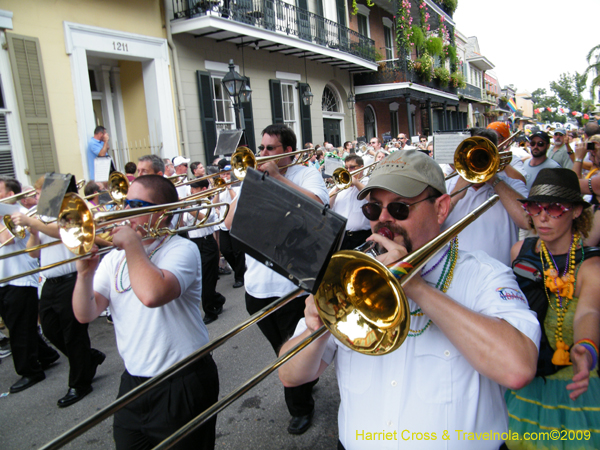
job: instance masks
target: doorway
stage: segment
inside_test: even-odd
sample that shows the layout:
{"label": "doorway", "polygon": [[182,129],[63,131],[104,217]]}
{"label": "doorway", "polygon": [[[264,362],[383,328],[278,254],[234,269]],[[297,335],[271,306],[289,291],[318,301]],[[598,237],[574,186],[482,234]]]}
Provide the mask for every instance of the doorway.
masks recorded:
{"label": "doorway", "polygon": [[324,131],[324,141],[331,143],[335,147],[339,147],[342,145],[341,141],[340,120],[332,119],[323,119]]}

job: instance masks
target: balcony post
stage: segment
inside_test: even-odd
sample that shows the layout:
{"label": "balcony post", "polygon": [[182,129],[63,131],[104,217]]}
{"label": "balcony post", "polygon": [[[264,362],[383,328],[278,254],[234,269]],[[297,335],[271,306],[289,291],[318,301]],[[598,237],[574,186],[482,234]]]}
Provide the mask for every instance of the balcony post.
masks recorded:
{"label": "balcony post", "polygon": [[406,93],[408,94],[404,94],[406,105],[406,110],[408,125],[409,131],[408,129],[409,135],[409,141],[410,143],[410,139],[413,135],[412,117],[411,112],[410,106],[411,104],[411,98],[410,94]]}
{"label": "balcony post", "polygon": [[443,106],[443,130],[445,131],[449,129],[449,125],[447,111],[447,101],[444,101]]}
{"label": "balcony post", "polygon": [[427,115],[429,122],[429,126],[430,130],[429,131],[429,135],[433,135],[434,131],[433,126],[433,119],[431,105],[431,98],[427,98],[426,103],[427,111]]}
{"label": "balcony post", "polygon": [[456,129],[459,130],[463,128],[461,119],[460,114],[460,103],[456,104]]}

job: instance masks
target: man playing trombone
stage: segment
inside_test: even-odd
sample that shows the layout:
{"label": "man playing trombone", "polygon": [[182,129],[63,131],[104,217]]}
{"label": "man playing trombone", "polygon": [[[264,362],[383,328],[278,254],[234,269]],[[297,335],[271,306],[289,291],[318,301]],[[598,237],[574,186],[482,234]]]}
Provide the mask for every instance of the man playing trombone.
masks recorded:
{"label": "man playing trombone", "polygon": [[[363,448],[394,449],[400,448],[497,449],[501,444],[501,437],[476,440],[473,433],[507,432],[508,418],[503,396],[504,387],[515,389],[526,385],[535,375],[540,328],[535,316],[529,309],[510,269],[482,252],[467,253],[458,250],[456,239],[437,252],[419,273],[404,285],[410,311],[408,336],[400,348],[383,356],[372,356],[352,351],[328,333],[302,351],[280,369],[279,374],[284,386],[295,386],[317,378],[334,359],[341,400],[338,417],[340,448],[353,449]],[[394,234],[393,241],[376,233],[370,238],[388,251],[377,258],[384,264],[390,264],[422,247],[440,234],[441,226],[450,210],[450,198],[447,194],[442,170],[433,159],[416,150],[394,152],[375,168],[366,188],[360,192],[359,198],[370,197],[363,209],[374,233],[385,227]],[[306,300],[305,319],[299,323],[294,337],[281,348],[282,354],[322,325],[312,297]]]}
{"label": "man playing trombone", "polygon": [[[103,258],[93,257],[77,262],[77,280],[73,297],[73,306],[77,319],[83,323],[92,322],[109,304],[113,319],[118,349],[126,368],[121,378],[119,396],[123,395],[187,356],[208,342],[208,333],[199,309],[202,289],[200,253],[194,243],[177,235],[142,240],[150,227],[166,227],[170,219],[154,214],[130,219],[130,224],[118,227],[113,235],[113,243],[117,248]],[[148,449],[152,448],[216,401],[218,396],[219,385],[216,365],[210,355],[185,368],[166,383],[157,386],[141,398],[115,413],[113,432],[117,450]],[[161,175],[140,176],[130,185],[126,203],[128,208],[174,203],[178,201],[177,191],[172,183]],[[214,449],[216,417],[180,442],[177,449]]]}
{"label": "man playing trombone", "polygon": [[[323,205],[328,201],[328,194],[323,180],[320,174],[312,169],[301,165],[292,165],[292,157],[284,155],[295,150],[297,142],[295,132],[283,124],[273,124],[262,130],[262,138],[260,147],[261,157],[284,156],[275,160],[269,160],[258,166],[258,170],[268,173],[271,177],[300,192]],[[247,269],[245,273],[246,309],[252,315],[269,304],[276,298],[289,292],[295,286],[290,281],[246,254]],[[276,352],[291,334],[303,313],[303,296],[293,300],[259,322],[258,326]],[[285,390],[285,397],[289,412],[292,416],[288,430],[289,434],[302,434],[309,428],[312,422],[314,403],[312,396],[312,387],[317,382],[312,379],[310,383]],[[230,228],[234,214],[229,214],[225,222],[226,226]],[[236,208],[233,203],[230,212]]]}

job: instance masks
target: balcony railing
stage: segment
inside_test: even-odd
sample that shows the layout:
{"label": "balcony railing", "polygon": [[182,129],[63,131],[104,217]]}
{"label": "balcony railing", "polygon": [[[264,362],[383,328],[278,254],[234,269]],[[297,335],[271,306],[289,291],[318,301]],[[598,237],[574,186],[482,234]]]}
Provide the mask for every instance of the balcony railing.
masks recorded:
{"label": "balcony railing", "polygon": [[399,59],[393,60],[379,61],[379,70],[376,72],[367,72],[354,75],[354,82],[356,86],[373,85],[377,84],[396,83],[408,82],[417,84],[450,93],[457,94],[457,89],[450,86],[441,86],[437,80],[428,81],[422,80],[418,74],[414,71],[408,70],[405,64]]}
{"label": "balcony railing", "polygon": [[375,45],[373,40],[354,31],[322,17],[279,0],[243,0],[231,1],[209,0],[173,0],[174,19],[191,18],[212,15],[271,31],[297,37],[297,38],[359,57],[368,61],[374,62],[376,53]]}
{"label": "balcony railing", "polygon": [[481,88],[467,83],[465,88],[463,89],[458,89],[458,94],[461,95],[472,98],[477,99],[482,99]]}

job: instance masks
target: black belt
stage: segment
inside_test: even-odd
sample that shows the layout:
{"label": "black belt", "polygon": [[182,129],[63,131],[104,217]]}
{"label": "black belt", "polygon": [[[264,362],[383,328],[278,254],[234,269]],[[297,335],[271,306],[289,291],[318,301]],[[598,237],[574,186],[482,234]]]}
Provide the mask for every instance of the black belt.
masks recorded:
{"label": "black belt", "polygon": [[77,277],[77,272],[73,272],[68,274],[56,277],[48,278],[46,280],[47,283],[56,284],[72,279]]}

